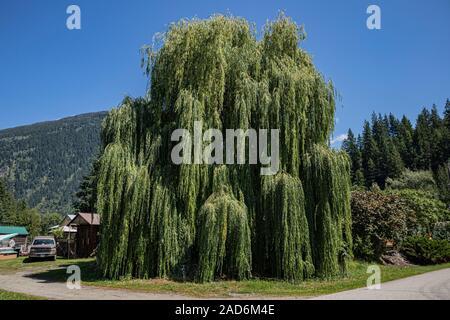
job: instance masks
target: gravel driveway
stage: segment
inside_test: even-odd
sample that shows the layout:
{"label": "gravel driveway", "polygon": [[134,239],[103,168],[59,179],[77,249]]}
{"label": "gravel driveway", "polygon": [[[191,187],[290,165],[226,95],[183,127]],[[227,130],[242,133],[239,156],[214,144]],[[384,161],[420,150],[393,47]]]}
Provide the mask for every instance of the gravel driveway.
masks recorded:
{"label": "gravel driveway", "polygon": [[36,296],[44,297],[50,299],[75,300],[178,300],[193,299],[193,298],[180,295],[171,294],[139,292],[121,289],[110,289],[88,286],[82,286],[80,290],[74,289],[68,289],[65,282],[56,282],[44,280],[32,277],[30,273],[15,273],[17,274],[0,275],[0,288],[7,291],[23,293]]}

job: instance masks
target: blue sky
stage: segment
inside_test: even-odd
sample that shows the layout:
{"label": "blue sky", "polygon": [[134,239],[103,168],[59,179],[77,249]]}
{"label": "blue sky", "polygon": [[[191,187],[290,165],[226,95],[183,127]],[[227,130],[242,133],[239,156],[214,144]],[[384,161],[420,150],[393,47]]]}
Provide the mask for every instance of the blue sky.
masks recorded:
{"label": "blue sky", "polygon": [[[313,57],[315,64],[325,77],[332,80],[341,96],[337,106],[337,119],[335,137],[346,132],[349,127],[359,133],[364,119],[368,119],[373,111],[384,113],[392,112],[398,116],[405,114],[414,119],[422,107],[436,104],[441,112],[446,98],[450,98],[450,0],[412,1],[371,1],[357,0],[335,1],[154,1],[93,0],[23,1],[3,0],[0,5],[0,129],[89,112],[105,110],[117,105],[125,95],[139,96],[144,94],[147,82],[140,68],[140,47],[150,42],[154,34],[165,30],[168,24],[181,18],[206,17],[215,13],[229,13],[249,19],[261,30],[267,19],[274,19],[282,9],[298,23],[304,25],[308,36],[302,45]],[[69,31],[66,27],[66,8],[71,4],[80,5],[82,29]],[[368,30],[366,26],[366,9],[372,3],[381,7],[381,30]]]}

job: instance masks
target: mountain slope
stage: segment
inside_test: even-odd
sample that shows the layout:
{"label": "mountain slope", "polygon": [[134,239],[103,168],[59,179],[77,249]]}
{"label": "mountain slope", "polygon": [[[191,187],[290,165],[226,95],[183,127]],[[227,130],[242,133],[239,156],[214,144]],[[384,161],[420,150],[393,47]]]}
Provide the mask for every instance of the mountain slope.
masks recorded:
{"label": "mountain slope", "polygon": [[88,173],[92,159],[97,155],[100,144],[100,137],[101,123],[108,112],[99,112],[95,113],[84,114],[59,120],[40,123],[8,129],[0,130],[0,177],[5,179],[17,198],[25,200],[29,206],[38,208],[41,212],[51,212],[68,213],[72,211],[71,207],[74,195],[83,176]]}

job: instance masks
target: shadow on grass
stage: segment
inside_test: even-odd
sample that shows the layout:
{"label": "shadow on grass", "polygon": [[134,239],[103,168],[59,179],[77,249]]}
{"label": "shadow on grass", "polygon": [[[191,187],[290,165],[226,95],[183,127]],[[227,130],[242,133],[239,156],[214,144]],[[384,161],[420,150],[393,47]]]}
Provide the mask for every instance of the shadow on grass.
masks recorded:
{"label": "shadow on grass", "polygon": [[67,268],[72,265],[76,265],[80,268],[81,272],[81,279],[84,281],[92,281],[101,280],[96,265],[96,261],[87,261],[83,262],[78,262],[75,264],[61,264],[56,268],[51,269],[26,275],[24,276],[30,278],[39,280],[45,283],[66,282],[68,278],[72,273],[67,273]]}
{"label": "shadow on grass", "polygon": [[26,257],[23,261],[23,263],[27,264],[30,263],[40,262],[45,261],[54,261],[53,258],[34,258]]}

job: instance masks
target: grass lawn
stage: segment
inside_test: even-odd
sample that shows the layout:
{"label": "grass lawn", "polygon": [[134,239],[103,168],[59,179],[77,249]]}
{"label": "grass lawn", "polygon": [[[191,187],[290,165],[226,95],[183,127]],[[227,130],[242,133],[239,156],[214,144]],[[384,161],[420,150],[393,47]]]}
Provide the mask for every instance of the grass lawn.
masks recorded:
{"label": "grass lawn", "polygon": [[[94,259],[85,259],[71,260],[59,259],[55,261],[47,261],[27,263],[22,257],[14,260],[0,261],[0,274],[29,270],[35,272],[35,276],[44,280],[65,281],[67,277],[65,267],[76,263],[81,269],[82,285],[92,285],[100,287],[118,288],[152,292],[183,294],[196,297],[238,297],[240,295],[287,296],[314,296],[352,289],[365,286],[369,274],[366,273],[369,263],[355,261],[350,264],[349,273],[346,277],[342,277],[331,279],[313,279],[297,283],[267,279],[255,279],[244,281],[220,281],[209,283],[181,282],[165,279],[156,279],[142,280],[138,279],[108,280],[101,279],[97,273]],[[450,268],[450,263],[438,265],[426,266],[412,266],[404,267],[380,265],[382,282],[393,280],[445,268]]]}
{"label": "grass lawn", "polygon": [[45,298],[43,298],[37,297],[20,293],[8,292],[9,291],[0,290],[0,300],[41,300]]}

